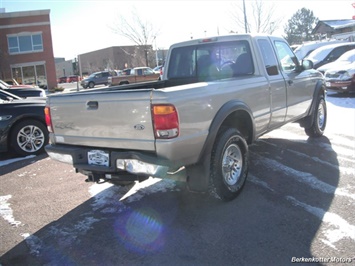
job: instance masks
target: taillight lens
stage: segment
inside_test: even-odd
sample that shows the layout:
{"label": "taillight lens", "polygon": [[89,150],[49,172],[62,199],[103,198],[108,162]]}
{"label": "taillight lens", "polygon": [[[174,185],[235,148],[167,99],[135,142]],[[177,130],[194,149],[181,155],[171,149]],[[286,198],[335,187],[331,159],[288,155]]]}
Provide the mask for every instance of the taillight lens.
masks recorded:
{"label": "taillight lens", "polygon": [[45,116],[45,120],[47,127],[48,131],[52,133],[53,133],[53,129],[52,124],[50,113],[50,109],[47,105],[44,110]]}
{"label": "taillight lens", "polygon": [[152,108],[152,115],[155,133],[156,138],[163,139],[168,139],[177,137],[179,134],[179,127],[178,114],[176,108],[172,105],[166,104],[162,104],[164,105],[153,105]]}

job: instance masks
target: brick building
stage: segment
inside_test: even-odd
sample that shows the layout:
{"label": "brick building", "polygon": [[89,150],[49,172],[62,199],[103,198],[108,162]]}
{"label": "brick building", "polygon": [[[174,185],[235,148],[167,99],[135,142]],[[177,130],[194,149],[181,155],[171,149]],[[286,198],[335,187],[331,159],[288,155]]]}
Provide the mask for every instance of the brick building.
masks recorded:
{"label": "brick building", "polygon": [[37,84],[42,87],[52,88],[57,86],[55,65],[52,42],[50,19],[50,10],[39,10],[32,11],[0,13],[0,78],[3,79],[13,78],[23,84]]}

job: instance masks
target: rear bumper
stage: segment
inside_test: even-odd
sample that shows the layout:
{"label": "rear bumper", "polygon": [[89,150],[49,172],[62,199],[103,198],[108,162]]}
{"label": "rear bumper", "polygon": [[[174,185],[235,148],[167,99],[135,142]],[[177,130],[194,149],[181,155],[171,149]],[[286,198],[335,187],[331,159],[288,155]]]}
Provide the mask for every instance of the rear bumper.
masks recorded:
{"label": "rear bumper", "polygon": [[126,172],[137,175],[150,176],[161,178],[166,178],[171,165],[168,160],[160,159],[152,153],[145,153],[133,151],[114,151],[105,149],[101,149],[109,154],[109,162],[108,166],[89,164],[88,159],[88,152],[92,150],[98,150],[94,148],[73,147],[62,145],[52,145],[50,144],[44,147],[50,158],[61,162],[70,164],[77,169],[77,171],[84,173],[95,173],[109,177],[110,175],[114,175],[121,172]]}

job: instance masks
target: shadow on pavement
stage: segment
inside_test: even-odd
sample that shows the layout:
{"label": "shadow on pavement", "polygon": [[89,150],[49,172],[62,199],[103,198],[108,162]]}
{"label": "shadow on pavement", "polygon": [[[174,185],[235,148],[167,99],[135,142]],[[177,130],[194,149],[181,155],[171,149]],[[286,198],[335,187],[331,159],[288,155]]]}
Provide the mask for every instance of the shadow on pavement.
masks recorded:
{"label": "shadow on pavement", "polygon": [[40,160],[44,159],[48,157],[47,153],[43,153],[39,155],[36,155],[24,157],[19,157],[18,155],[8,152],[10,153],[4,153],[0,154],[0,161],[2,161],[2,163],[6,163],[6,161],[12,162],[8,164],[7,163],[5,168],[0,165],[0,176],[1,176],[18,169],[23,168]]}
{"label": "shadow on pavement", "polygon": [[[2,266],[11,265],[285,265],[291,262],[292,257],[311,257],[320,255],[313,253],[312,248],[322,222],[322,216],[331,206],[339,180],[339,166],[337,157],[328,138],[324,137],[316,140],[291,140],[272,138],[263,138],[250,148],[250,170],[249,179],[243,191],[236,200],[226,203],[218,201],[206,195],[189,193],[179,184],[168,181],[160,181],[148,187],[143,187],[136,191],[134,187],[129,189],[114,187],[108,187],[62,217],[39,230],[3,255],[0,260]],[[312,207],[322,211],[314,214],[308,207]],[[127,192],[133,194],[120,201]]]}

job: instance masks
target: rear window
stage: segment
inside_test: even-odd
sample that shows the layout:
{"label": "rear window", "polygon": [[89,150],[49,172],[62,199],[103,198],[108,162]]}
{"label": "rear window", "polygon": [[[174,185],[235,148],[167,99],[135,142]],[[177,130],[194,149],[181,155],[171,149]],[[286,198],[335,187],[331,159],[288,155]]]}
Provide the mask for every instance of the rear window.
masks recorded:
{"label": "rear window", "polygon": [[250,75],[254,74],[254,65],[248,41],[234,41],[232,42],[217,43],[199,44],[201,45],[174,48],[172,51],[168,71],[168,79],[195,79],[199,81],[206,81],[239,76],[246,75]]}

